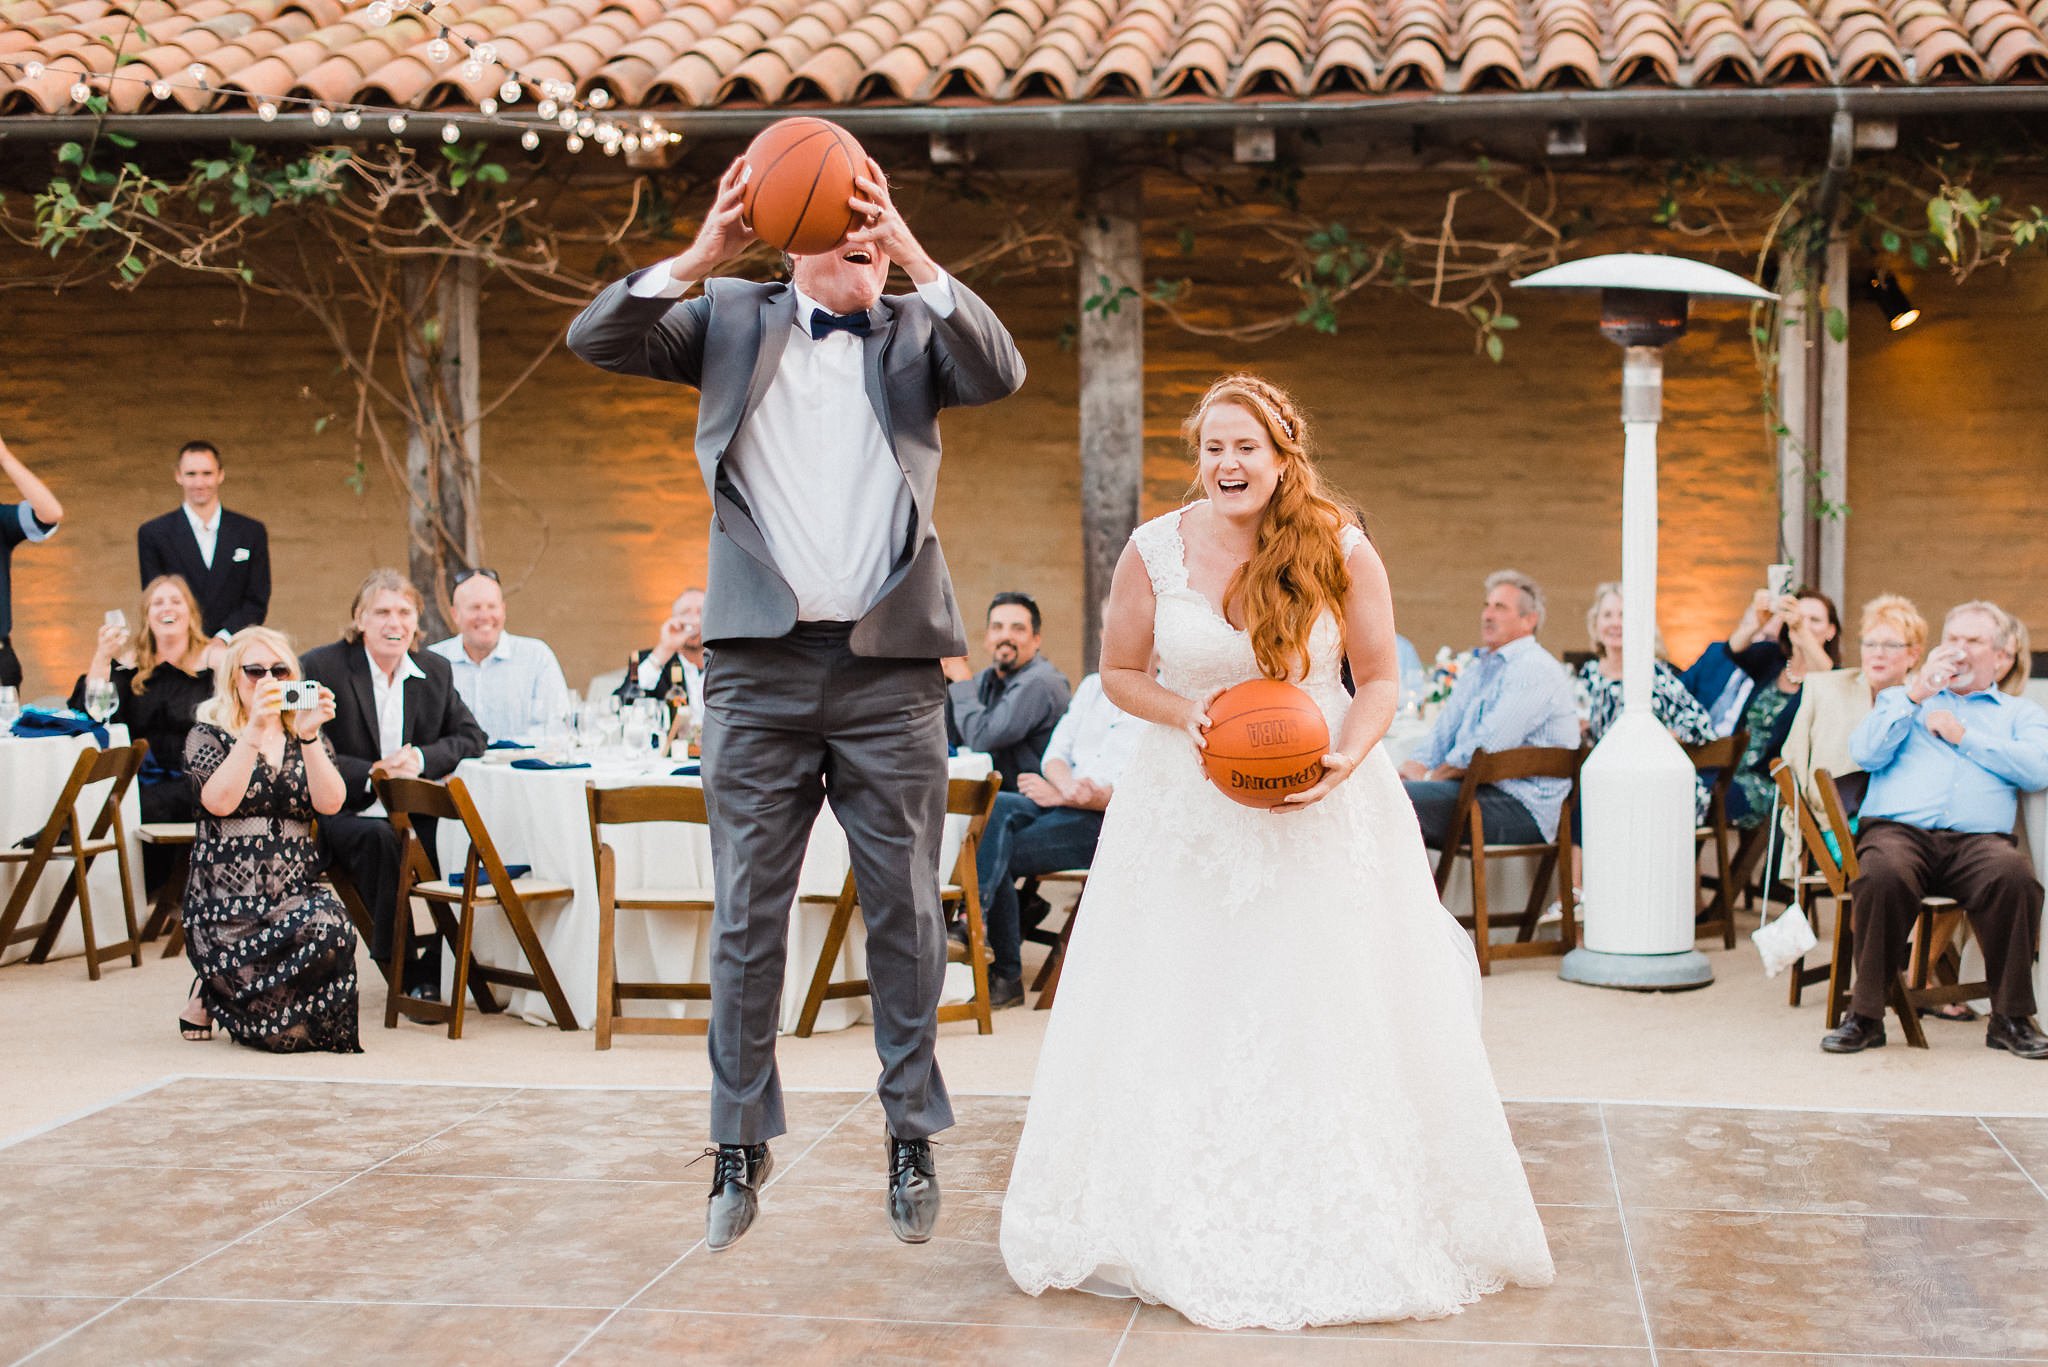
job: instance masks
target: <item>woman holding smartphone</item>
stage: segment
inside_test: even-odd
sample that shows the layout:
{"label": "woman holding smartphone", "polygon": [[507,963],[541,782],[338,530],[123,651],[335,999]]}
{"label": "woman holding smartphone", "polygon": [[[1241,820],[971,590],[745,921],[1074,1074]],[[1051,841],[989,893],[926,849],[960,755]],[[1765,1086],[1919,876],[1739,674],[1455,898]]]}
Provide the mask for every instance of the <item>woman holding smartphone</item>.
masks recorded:
{"label": "woman holding smartphone", "polygon": [[335,716],[333,693],[319,685],[313,705],[285,712],[286,682],[299,679],[299,668],[286,638],[271,629],[250,626],[229,642],[212,699],[203,706],[188,742],[185,766],[198,790],[200,807],[184,910],[188,953],[199,974],[178,1026],[187,1039],[208,1039],[215,1019],[240,1043],[275,1052],[360,1052],[357,1023],[356,936],[337,897],[316,882],[312,820],[341,810],[346,790],[321,727]]}

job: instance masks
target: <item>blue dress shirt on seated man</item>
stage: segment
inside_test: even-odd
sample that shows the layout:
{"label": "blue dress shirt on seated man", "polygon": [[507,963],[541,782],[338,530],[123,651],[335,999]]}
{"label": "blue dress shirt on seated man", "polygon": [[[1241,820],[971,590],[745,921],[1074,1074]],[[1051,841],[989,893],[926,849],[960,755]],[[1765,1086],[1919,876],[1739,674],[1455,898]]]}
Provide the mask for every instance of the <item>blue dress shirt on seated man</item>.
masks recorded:
{"label": "blue dress shirt on seated man", "polygon": [[993,960],[990,970],[991,1005],[1012,1005],[1022,1000],[1021,955],[1022,922],[1016,879],[1090,866],[1112,790],[1147,724],[1108,701],[1097,673],[1085,677],[1055,728],[1043,754],[1043,773],[1022,776],[1019,793],[1000,793],[977,853],[981,898]]}
{"label": "blue dress shirt on seated man", "polygon": [[2028,1021],[2036,1006],[2032,978],[2043,898],[2042,885],[2014,837],[2018,792],[2048,788],[2048,714],[2032,701],[2000,692],[1993,684],[2014,666],[2018,623],[1992,603],[1970,603],[1949,612],[1941,645],[1906,683],[1884,690],[1850,738],[1850,756],[1870,774],[1856,833],[1859,874],[1851,886],[1852,940],[1855,956],[1849,1019],[1822,1041],[1828,1052],[1847,1053],[1885,1043],[1882,1020],[1890,985],[1907,964],[1909,938],[1926,895],[1952,896],[1965,910],[1984,956],[1992,1010],[1986,1044],[2031,1059],[2048,1058],[2048,1040]]}
{"label": "blue dress shirt on seated man", "polygon": [[[1427,734],[1400,769],[1406,789],[1415,806],[1425,843],[1439,849],[1448,836],[1464,771],[1481,748],[1491,753],[1529,746],[1568,748],[1579,745],[1580,733],[1571,674],[1533,636],[1544,618],[1541,590],[1524,576],[1505,570],[1489,576],[1481,623],[1481,645]],[[1555,838],[1569,779],[1513,779],[1480,788],[1479,801],[1489,841],[1530,844]]]}
{"label": "blue dress shirt on seated man", "polygon": [[457,634],[427,648],[450,663],[457,691],[491,741],[539,742],[550,719],[566,712],[568,693],[566,681],[552,648],[537,639],[505,632],[506,609],[502,590],[493,570],[475,570],[459,573],[452,596]]}

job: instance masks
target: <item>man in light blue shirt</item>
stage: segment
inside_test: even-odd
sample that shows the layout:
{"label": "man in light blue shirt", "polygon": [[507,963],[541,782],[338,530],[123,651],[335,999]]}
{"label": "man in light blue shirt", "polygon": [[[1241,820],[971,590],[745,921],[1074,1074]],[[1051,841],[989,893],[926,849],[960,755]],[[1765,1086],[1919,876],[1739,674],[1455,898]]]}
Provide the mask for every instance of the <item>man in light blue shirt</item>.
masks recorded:
{"label": "man in light blue shirt", "polygon": [[[1448,838],[1462,778],[1476,751],[1498,752],[1527,746],[1576,748],[1581,740],[1570,672],[1534,639],[1546,612],[1542,590],[1533,580],[1511,569],[1489,575],[1481,617],[1481,645],[1431,728],[1400,771],[1427,844],[1438,849]],[[1479,789],[1478,799],[1489,843],[1539,843],[1555,839],[1568,779],[1512,779]]]}
{"label": "man in light blue shirt", "polygon": [[2014,666],[2019,645],[2018,622],[1995,604],[1977,601],[1950,610],[1940,646],[1905,684],[1885,690],[1850,739],[1851,756],[1870,776],[1856,841],[1859,875],[1851,885],[1855,963],[1849,1017],[1822,1041],[1827,1052],[1851,1053],[1886,1043],[1882,1020],[1890,985],[1908,964],[1909,938],[1924,896],[1951,896],[1966,911],[1985,960],[1992,1007],[1986,1043],[2027,1059],[2048,1058],[2048,1039],[2034,1025],[2033,965],[2044,891],[2013,836],[2019,792],[2048,788],[2048,714],[2032,702],[1994,687]]}
{"label": "man in light blue shirt", "polygon": [[491,741],[539,742],[550,718],[566,713],[568,694],[565,678],[553,651],[542,641],[505,632],[506,606],[498,576],[494,570],[480,569],[459,572],[452,592],[454,622],[460,634],[430,645],[429,649],[451,663],[456,689]]}

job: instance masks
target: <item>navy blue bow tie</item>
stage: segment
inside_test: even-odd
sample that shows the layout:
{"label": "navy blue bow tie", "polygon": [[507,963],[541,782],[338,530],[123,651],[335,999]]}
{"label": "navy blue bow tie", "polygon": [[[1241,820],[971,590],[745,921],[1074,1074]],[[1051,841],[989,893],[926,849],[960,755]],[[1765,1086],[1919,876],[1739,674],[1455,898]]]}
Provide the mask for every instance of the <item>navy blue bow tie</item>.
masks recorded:
{"label": "navy blue bow tie", "polygon": [[838,315],[816,307],[811,313],[810,331],[814,340],[822,339],[833,330],[843,330],[856,337],[865,337],[870,333],[869,313],[864,309],[845,315]]}

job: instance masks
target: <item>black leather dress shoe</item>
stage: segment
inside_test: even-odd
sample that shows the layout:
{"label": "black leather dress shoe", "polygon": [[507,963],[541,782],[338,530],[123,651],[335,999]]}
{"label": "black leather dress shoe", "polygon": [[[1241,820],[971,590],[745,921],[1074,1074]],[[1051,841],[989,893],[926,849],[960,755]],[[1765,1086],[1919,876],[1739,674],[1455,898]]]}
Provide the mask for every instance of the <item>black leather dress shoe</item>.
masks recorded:
{"label": "black leather dress shoe", "polygon": [[991,1009],[1001,1009],[1020,1005],[1024,999],[1024,991],[1021,979],[990,976],[987,981]]}
{"label": "black leather dress shoe", "polygon": [[773,1159],[766,1143],[751,1145],[720,1145],[710,1153],[715,1157],[713,1181],[707,1207],[707,1248],[718,1251],[733,1245],[747,1230],[757,1214],[759,1189],[772,1172]]}
{"label": "black leather dress shoe", "polygon": [[940,1206],[940,1193],[929,1139],[899,1139],[891,1136],[888,1142],[889,1175],[888,1204],[891,1223],[895,1236],[906,1243],[920,1244],[929,1240],[935,1226]]}
{"label": "black leather dress shoe", "polygon": [[1885,1045],[1886,1038],[1882,1020],[1849,1014],[1838,1029],[1824,1036],[1821,1045],[1824,1051],[1839,1054],[1853,1053]]}
{"label": "black leather dress shoe", "polygon": [[1994,1014],[1990,1016],[1986,1039],[1986,1047],[2005,1050],[2025,1059],[2048,1059],[2048,1036],[2036,1029],[2029,1018]]}

